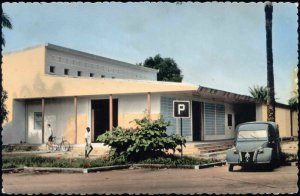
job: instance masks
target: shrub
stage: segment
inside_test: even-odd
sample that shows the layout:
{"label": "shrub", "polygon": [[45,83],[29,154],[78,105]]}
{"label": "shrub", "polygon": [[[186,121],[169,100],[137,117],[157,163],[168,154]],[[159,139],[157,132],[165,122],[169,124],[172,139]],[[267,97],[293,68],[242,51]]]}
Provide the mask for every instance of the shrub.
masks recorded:
{"label": "shrub", "polygon": [[211,163],[218,161],[219,160],[212,160],[200,159],[189,157],[184,156],[181,158],[178,156],[172,155],[168,155],[164,157],[160,157],[153,159],[150,158],[139,162],[139,163],[148,164],[162,164],[170,166],[187,165],[198,165],[202,164]]}
{"label": "shrub", "polygon": [[[167,151],[172,150],[174,154],[178,145],[185,145],[186,140],[182,137],[177,135],[167,135],[166,131],[168,125],[169,127],[169,122],[167,122],[162,119],[155,120],[151,120],[147,118],[144,118],[140,120],[136,119],[134,120],[138,127],[134,129],[125,129],[118,127],[99,136],[98,135],[97,141],[102,142],[106,145],[111,146],[110,156],[111,158],[122,157],[127,160],[137,161],[138,160],[142,160],[153,157],[159,157],[165,155]],[[178,151],[181,149],[177,149]]]}
{"label": "shrub", "polygon": [[101,158],[93,159],[92,160],[81,158],[76,158],[70,159],[72,158],[56,157],[44,157],[32,155],[12,155],[14,156],[8,155],[10,156],[6,155],[2,157],[2,164],[3,162],[2,168],[20,168],[25,166],[30,167],[51,167],[72,168],[83,168],[98,167],[116,165],[120,165],[127,164],[127,162],[123,159],[118,158],[118,159],[109,160]]}
{"label": "shrub", "polygon": [[2,90],[1,94],[0,103],[1,105],[0,106],[1,108],[0,113],[2,121],[5,120],[7,121],[8,120],[7,118],[8,112],[7,107],[5,103],[5,101],[6,101],[8,97],[7,95],[7,91],[3,90]]}
{"label": "shrub", "polygon": [[282,152],[281,157],[282,161],[285,162],[298,161],[298,157],[297,154],[294,154]]}
{"label": "shrub", "polygon": [[3,156],[2,159],[2,163],[3,163],[2,167],[5,168],[13,168],[27,166],[34,167],[49,163],[51,164],[55,158],[47,158],[36,156]]}
{"label": "shrub", "polygon": [[129,164],[133,163],[152,164],[163,164],[167,166],[193,165],[198,165],[206,163],[216,162],[216,160],[206,160],[184,156],[181,158],[175,155],[165,155],[160,157],[152,158],[147,159],[134,162],[129,162],[122,157],[118,157],[114,159],[105,159],[101,158],[93,159],[76,158],[70,159],[72,158],[56,157],[44,157],[33,155],[18,155],[8,156],[6,155],[2,157],[2,169],[9,168],[21,168],[25,166],[30,167],[50,167],[73,168],[84,168],[99,167],[108,166]]}
{"label": "shrub", "polygon": [[16,145],[4,145],[6,146],[2,146],[2,150],[5,152],[16,152],[21,151],[19,152],[24,151],[31,151],[38,150],[38,147],[36,146]]}

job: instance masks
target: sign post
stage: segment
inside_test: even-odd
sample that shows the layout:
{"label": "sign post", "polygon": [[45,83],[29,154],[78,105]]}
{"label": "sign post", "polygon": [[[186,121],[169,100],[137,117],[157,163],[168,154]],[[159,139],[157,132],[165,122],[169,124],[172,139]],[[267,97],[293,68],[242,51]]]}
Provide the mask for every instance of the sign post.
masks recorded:
{"label": "sign post", "polygon": [[[180,118],[180,122],[181,130],[181,137],[183,135],[182,130],[182,118]],[[182,160],[183,152],[182,143],[181,145],[181,158]]]}
{"label": "sign post", "polygon": [[[184,101],[174,100],[173,103],[173,117],[176,118],[180,118],[180,132],[181,136],[183,135],[182,126],[182,118],[190,118],[190,101]],[[181,159],[183,155],[182,143],[181,146]]]}

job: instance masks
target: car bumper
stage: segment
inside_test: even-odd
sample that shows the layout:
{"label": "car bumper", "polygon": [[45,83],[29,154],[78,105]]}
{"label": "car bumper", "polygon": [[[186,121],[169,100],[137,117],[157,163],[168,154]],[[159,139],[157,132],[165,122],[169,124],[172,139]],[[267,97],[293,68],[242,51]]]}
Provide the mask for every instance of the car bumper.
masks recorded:
{"label": "car bumper", "polygon": [[246,161],[241,152],[235,152],[232,150],[228,150],[226,156],[226,162],[229,164],[243,165],[250,164],[266,164],[271,162],[272,154],[272,148],[264,148],[264,151],[261,153],[256,152],[258,151],[253,152],[249,152],[254,154],[250,157],[248,161]]}

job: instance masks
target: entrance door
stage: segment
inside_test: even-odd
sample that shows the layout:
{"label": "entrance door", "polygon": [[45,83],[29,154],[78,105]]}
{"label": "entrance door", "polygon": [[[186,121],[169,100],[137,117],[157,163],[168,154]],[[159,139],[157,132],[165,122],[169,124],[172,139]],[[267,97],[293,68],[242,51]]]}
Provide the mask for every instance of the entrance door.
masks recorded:
{"label": "entrance door", "polygon": [[256,105],[254,104],[236,104],[235,107],[235,126],[236,126],[241,123],[255,121],[256,119]]}
{"label": "entrance door", "polygon": [[[97,137],[102,134],[109,130],[109,120],[110,122],[109,115],[109,99],[104,99],[102,100],[92,100],[92,105],[91,103],[92,111],[92,133],[94,142],[96,142]],[[118,99],[113,99],[113,127],[114,127],[118,126]]]}
{"label": "entrance door", "polygon": [[200,141],[201,139],[201,129],[202,125],[201,116],[201,102],[195,101],[193,101],[192,104],[192,116],[193,132],[193,141]]}

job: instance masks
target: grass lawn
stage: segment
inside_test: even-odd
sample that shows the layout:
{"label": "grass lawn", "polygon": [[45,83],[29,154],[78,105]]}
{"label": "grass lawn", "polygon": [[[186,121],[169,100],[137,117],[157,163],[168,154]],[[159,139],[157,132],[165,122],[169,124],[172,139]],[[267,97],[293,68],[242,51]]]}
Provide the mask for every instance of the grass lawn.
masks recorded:
{"label": "grass lawn", "polygon": [[[168,166],[194,165],[199,165],[209,163],[217,162],[220,160],[211,159],[209,160],[205,159],[201,159],[183,156],[182,160],[179,156],[173,156],[154,158],[144,160],[136,162],[129,162],[123,159],[115,159],[111,160],[103,158],[90,159],[80,158],[67,158],[59,156],[57,157],[45,157],[37,155],[29,154],[4,154],[2,157],[2,169],[11,168],[23,168],[24,166],[31,167],[49,167],[72,168],[86,168],[97,167],[118,165],[131,164],[137,163],[138,164],[162,164]],[[297,161],[298,159],[297,155],[287,153],[283,153],[283,157],[284,161]]]}
{"label": "grass lawn", "polygon": [[30,167],[50,167],[73,168],[84,168],[97,167],[117,165],[131,164],[135,163],[146,164],[163,164],[167,166],[190,165],[198,165],[208,163],[216,162],[219,160],[209,160],[199,159],[188,157],[183,157],[182,159],[178,156],[173,156],[156,158],[148,159],[142,161],[134,162],[128,162],[122,159],[118,159],[110,160],[102,158],[91,159],[77,158],[50,157],[44,157],[30,154],[26,155],[22,154],[15,154],[11,155],[2,155],[2,169],[11,168],[21,168],[25,166]]}

